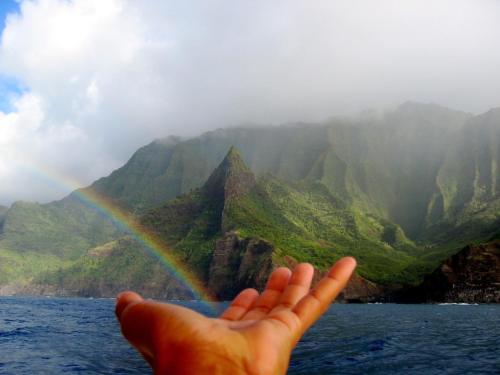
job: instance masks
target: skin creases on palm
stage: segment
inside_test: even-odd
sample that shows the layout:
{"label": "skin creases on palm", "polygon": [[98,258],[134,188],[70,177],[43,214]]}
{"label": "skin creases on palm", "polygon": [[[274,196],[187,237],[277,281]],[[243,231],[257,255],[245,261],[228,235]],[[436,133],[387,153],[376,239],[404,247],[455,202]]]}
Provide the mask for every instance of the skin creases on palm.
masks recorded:
{"label": "skin creases on palm", "polygon": [[246,289],[241,292],[219,318],[208,318],[190,309],[175,305],[143,300],[139,295],[133,292],[122,292],[117,299],[116,312],[124,336],[142,355],[152,367],[155,374],[251,374],[268,375],[285,374],[288,368],[291,352],[305,331],[326,311],[330,304],[346,285],[357,264],[353,258],[348,257],[340,259],[312,291],[310,288],[314,270],[308,263],[299,264],[292,273],[288,268],[278,268],[271,274],[264,291],[260,294],[254,289]]}

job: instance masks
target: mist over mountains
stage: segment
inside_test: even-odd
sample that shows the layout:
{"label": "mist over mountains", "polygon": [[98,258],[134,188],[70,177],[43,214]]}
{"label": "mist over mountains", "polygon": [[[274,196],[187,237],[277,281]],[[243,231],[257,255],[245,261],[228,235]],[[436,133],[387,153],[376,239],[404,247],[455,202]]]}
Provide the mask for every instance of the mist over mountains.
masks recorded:
{"label": "mist over mountains", "polygon": [[[380,285],[415,284],[441,261],[468,243],[482,243],[499,236],[500,222],[500,109],[494,109],[477,116],[435,105],[407,102],[391,112],[363,114],[355,118],[335,118],[320,124],[295,123],[282,126],[238,127],[217,130],[186,140],[174,137],[157,140],[138,150],[124,166],[86,188],[108,198],[137,217],[162,238],[177,255],[219,296],[230,297],[232,292],[223,286],[236,279],[238,287],[259,285],[274,266],[309,260],[320,270],[339,257],[349,254],[358,257],[360,277]],[[49,293],[91,295],[110,295],[123,288],[134,288],[151,295],[169,297],[186,295],[176,281],[163,274],[159,265],[108,219],[73,194],[60,201],[44,204],[19,202],[0,212],[0,292],[5,293]]]}

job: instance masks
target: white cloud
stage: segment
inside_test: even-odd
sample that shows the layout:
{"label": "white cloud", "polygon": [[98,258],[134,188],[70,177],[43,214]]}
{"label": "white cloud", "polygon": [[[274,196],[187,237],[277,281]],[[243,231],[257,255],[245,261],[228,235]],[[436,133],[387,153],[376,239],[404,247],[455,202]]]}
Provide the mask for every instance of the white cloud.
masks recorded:
{"label": "white cloud", "polygon": [[281,122],[295,120],[318,120],[333,114],[357,111],[369,107],[388,107],[407,100],[431,101],[477,113],[500,104],[500,54],[497,45],[500,34],[500,1],[437,0],[430,2],[411,0],[400,2],[389,0],[260,1],[246,2],[214,0],[210,1],[102,0],[22,0],[20,13],[9,17],[0,45],[0,74],[18,80],[27,91],[16,98],[13,113],[0,114],[1,180],[0,203],[22,198],[45,200],[60,197],[64,191],[8,161],[6,155],[19,155],[87,184],[125,161],[136,148],[156,137],[171,134],[191,135],[202,130],[243,122]]}
{"label": "white cloud", "polygon": [[163,87],[157,85],[154,76],[162,74],[150,65],[154,63],[140,57],[159,46],[151,46],[141,24],[148,20],[140,20],[131,5],[118,0],[41,0],[21,2],[21,14],[9,16],[0,47],[0,72],[18,79],[29,91],[14,99],[13,112],[6,114],[0,112],[0,141],[2,157],[0,175],[3,183],[0,189],[0,202],[10,203],[13,199],[34,199],[44,201],[59,198],[68,192],[69,187],[54,183],[42,170],[53,170],[58,174],[86,184],[118,167],[135,148],[162,134],[160,117],[166,108],[150,107],[148,103],[161,100]]}
{"label": "white cloud", "polygon": [[56,198],[67,192],[68,186],[54,186],[55,181],[51,181],[47,171],[55,166],[60,172],[71,175],[71,171],[79,161],[76,153],[82,149],[89,149],[89,141],[80,129],[68,123],[52,126],[45,123],[46,119],[41,98],[34,94],[27,93],[14,100],[12,104],[14,111],[7,114],[0,112],[0,152],[2,156],[0,160],[0,178],[3,182],[0,186],[0,197],[8,201],[18,198],[38,200]]}

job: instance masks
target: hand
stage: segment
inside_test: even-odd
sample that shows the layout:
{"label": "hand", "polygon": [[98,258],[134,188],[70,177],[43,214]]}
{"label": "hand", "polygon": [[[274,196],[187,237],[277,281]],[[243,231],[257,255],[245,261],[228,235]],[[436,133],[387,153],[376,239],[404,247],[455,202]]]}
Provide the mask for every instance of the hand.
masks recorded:
{"label": "hand", "polygon": [[305,331],[326,311],[330,304],[346,285],[356,265],[354,258],[347,257],[338,261],[318,284],[314,290],[310,290],[314,269],[310,264],[304,263],[297,266],[292,273],[288,268],[278,268],[271,275],[265,289],[261,295],[254,289],[245,289],[236,297],[228,308],[218,319],[206,317],[192,310],[175,305],[143,300],[140,296],[132,292],[121,293],[117,298],[116,313],[121,325],[122,333],[137,349],[153,368],[155,374],[243,374],[268,375],[285,374],[288,368],[291,352]]}

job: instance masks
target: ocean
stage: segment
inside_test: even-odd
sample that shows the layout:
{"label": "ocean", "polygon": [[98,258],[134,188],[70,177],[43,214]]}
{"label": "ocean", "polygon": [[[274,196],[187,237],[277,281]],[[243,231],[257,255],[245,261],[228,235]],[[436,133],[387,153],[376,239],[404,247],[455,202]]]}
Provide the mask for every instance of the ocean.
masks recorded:
{"label": "ocean", "polygon": [[[293,353],[289,374],[458,374],[500,374],[500,305],[412,305],[378,304],[352,305],[334,304],[325,315],[303,338]],[[32,298],[1,297],[0,302],[0,374],[151,374],[150,369],[121,336],[113,311],[114,299]],[[206,313],[207,307],[199,302],[175,302]],[[220,303],[216,307],[222,309],[226,304]]]}

